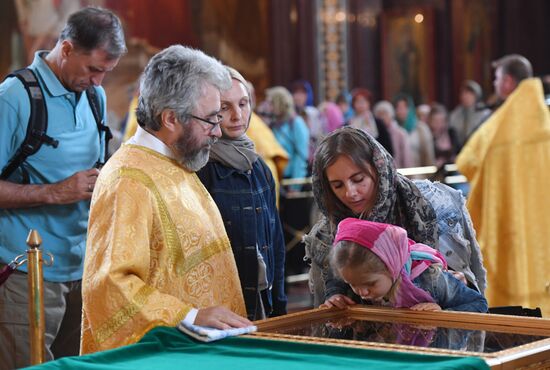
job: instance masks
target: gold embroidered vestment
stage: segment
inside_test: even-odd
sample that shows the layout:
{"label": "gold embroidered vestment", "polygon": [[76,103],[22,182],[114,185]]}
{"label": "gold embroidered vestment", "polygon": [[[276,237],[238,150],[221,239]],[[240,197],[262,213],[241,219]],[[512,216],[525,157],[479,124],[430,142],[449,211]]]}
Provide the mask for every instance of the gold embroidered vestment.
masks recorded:
{"label": "gold embroidered vestment", "polygon": [[81,352],[86,353],[113,348],[137,342],[147,331],[156,326],[175,326],[193,307],[198,309],[216,305],[223,305],[240,315],[246,316],[243,298],[235,262],[220,214],[214,202],[195,174],[185,170],[177,162],[144,147],[133,145],[123,145],[102,170],[95,187],[91,206],[84,274],[82,283],[83,309]]}
{"label": "gold embroidered vestment", "polygon": [[457,167],[470,181],[471,188],[467,203],[482,251],[487,272],[487,285],[486,296],[490,306],[519,305],[532,308],[541,307],[544,317],[550,316],[550,276],[549,272],[550,258],[550,249],[547,244],[550,239],[550,138],[550,113],[544,101],[542,85],[539,79],[525,79],[508,98],[505,102],[469,139],[456,160]]}

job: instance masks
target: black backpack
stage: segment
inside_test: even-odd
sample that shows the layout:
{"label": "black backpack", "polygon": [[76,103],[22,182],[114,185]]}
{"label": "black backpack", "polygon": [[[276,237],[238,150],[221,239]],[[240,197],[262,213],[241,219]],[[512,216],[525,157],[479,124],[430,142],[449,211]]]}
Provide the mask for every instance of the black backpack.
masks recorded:
{"label": "black backpack", "polygon": [[[30,112],[26,135],[21,145],[14,155],[8,162],[0,174],[0,180],[5,180],[30,156],[36,153],[44,143],[57,149],[59,142],[53,138],[47,135],[47,128],[48,124],[47,113],[47,109],[41,87],[34,72],[29,67],[14,71],[6,77],[16,77],[21,81],[28,94],[30,102]],[[100,143],[104,139],[104,161],[101,161],[101,154],[96,163],[96,167],[103,165],[108,158],[108,142],[112,138],[112,134],[108,126],[104,124],[100,113],[99,100],[95,88],[92,86],[85,91],[97,125]],[[24,178],[22,183],[29,183],[28,174],[24,173]]]}

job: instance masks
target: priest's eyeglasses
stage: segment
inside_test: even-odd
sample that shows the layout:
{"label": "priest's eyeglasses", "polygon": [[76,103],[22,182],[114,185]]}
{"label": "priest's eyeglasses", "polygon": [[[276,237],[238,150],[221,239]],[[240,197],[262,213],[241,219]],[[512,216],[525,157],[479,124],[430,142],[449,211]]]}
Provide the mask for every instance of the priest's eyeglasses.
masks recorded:
{"label": "priest's eyeglasses", "polygon": [[219,114],[215,115],[215,119],[214,120],[210,120],[205,118],[203,118],[190,114],[188,116],[195,119],[209,124],[213,126],[210,128],[210,132],[213,132],[217,126],[219,126],[223,120],[223,116]]}

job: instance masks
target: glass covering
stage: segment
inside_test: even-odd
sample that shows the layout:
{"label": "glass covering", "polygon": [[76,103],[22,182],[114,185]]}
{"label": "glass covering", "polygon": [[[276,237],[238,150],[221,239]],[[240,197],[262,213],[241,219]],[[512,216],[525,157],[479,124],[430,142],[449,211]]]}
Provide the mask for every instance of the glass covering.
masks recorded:
{"label": "glass covering", "polygon": [[305,321],[290,328],[285,328],[270,330],[268,332],[275,333],[322,338],[344,339],[369,342],[406,345],[473,352],[492,353],[549,338],[549,336],[541,336],[482,330],[474,330],[460,329],[442,326],[436,326],[420,325],[403,322],[357,320],[348,318],[340,319],[326,319],[314,321]]}

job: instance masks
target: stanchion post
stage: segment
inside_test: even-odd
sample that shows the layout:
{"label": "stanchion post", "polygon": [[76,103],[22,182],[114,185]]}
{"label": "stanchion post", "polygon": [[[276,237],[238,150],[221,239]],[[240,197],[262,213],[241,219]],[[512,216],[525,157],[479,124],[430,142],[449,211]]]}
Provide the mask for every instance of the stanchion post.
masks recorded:
{"label": "stanchion post", "polygon": [[29,247],[27,251],[28,275],[29,301],[30,345],[31,353],[31,365],[40,364],[44,362],[44,341],[45,325],[43,295],[43,289],[42,252],[40,248],[42,241],[40,236],[36,230],[31,230],[27,238],[26,242]]}

